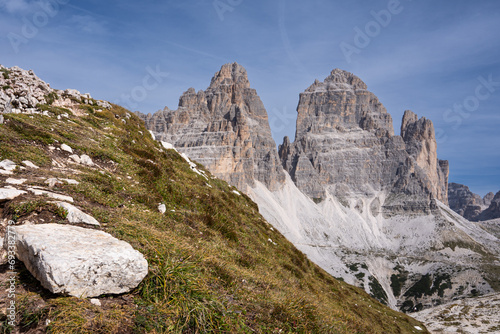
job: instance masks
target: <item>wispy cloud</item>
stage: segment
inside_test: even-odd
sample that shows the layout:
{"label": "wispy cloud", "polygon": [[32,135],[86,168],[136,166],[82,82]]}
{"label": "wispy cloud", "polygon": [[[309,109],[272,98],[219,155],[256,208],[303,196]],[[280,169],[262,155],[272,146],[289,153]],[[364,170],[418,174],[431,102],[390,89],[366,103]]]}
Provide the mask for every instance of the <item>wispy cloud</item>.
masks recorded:
{"label": "wispy cloud", "polygon": [[88,15],[73,15],[71,18],[70,23],[76,26],[79,30],[87,33],[92,34],[102,35],[107,33],[106,22],[99,20],[92,16]]}

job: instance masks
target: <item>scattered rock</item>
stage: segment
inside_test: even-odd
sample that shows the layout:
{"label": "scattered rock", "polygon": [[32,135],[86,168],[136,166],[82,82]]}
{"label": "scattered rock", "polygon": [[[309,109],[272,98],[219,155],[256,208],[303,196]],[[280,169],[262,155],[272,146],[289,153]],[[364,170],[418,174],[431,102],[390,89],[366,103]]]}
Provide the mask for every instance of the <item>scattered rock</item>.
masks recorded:
{"label": "scattered rock", "polygon": [[22,161],[22,162],[25,166],[29,168],[37,169],[40,168],[30,161],[26,160],[25,160],[26,161]]}
{"label": "scattered rock", "polygon": [[47,179],[44,183],[46,184],[51,188],[58,184],[62,184],[62,183],[59,179],[55,178],[51,178]]}
{"label": "scattered rock", "polygon": [[88,166],[93,166],[94,164],[91,158],[87,155],[81,155],[80,158],[81,163]]}
{"label": "scattered rock", "polygon": [[2,168],[6,171],[10,171],[8,172],[14,171],[17,166],[13,161],[7,159],[0,162],[0,168]]}
{"label": "scattered rock", "polygon": [[28,188],[28,191],[32,192],[34,195],[41,196],[45,195],[46,196],[62,201],[70,202],[73,203],[74,201],[72,197],[47,191],[45,190],[39,189],[32,187],[33,188]]}
{"label": "scattered rock", "polygon": [[78,185],[79,183],[79,182],[73,179],[58,179],[65,182],[71,185]]}
{"label": "scattered rock", "polygon": [[54,224],[42,224],[40,225],[24,225],[12,227],[16,242],[16,257],[23,262],[32,275],[40,281],[43,286],[52,292],[79,297],[94,297],[104,294],[116,294],[125,293],[136,287],[148,273],[148,265],[143,255],[131,247],[128,243],[119,240],[107,233],[100,231],[87,229],[75,226]]}
{"label": "scattered rock", "polygon": [[73,152],[72,148],[66,144],[62,144],[61,146],[61,150],[65,151],[72,154]]}
{"label": "scattered rock", "polygon": [[70,223],[77,224],[79,223],[84,224],[96,226],[100,226],[100,224],[96,219],[89,215],[83,212],[74,206],[68,203],[64,202],[55,202],[55,203],[58,207],[62,208],[67,211],[67,216],[66,218]]}
{"label": "scattered rock", "polygon": [[28,180],[26,179],[19,179],[8,178],[5,182],[9,184],[17,185],[21,185],[25,183]]}
{"label": "scattered rock", "polygon": [[26,193],[26,191],[8,188],[0,188],[0,201],[12,200],[13,199],[21,195]]}
{"label": "scattered rock", "polygon": [[164,204],[159,204],[158,209],[159,212],[163,214],[166,212],[166,205]]}
{"label": "scattered rock", "polygon": [[91,300],[90,298],[90,303],[97,306],[101,306],[101,303],[99,299],[93,298]]}
{"label": "scattered rock", "polygon": [[68,157],[73,160],[75,163],[80,164],[81,162],[81,160],[79,156],[75,154],[71,155]]}

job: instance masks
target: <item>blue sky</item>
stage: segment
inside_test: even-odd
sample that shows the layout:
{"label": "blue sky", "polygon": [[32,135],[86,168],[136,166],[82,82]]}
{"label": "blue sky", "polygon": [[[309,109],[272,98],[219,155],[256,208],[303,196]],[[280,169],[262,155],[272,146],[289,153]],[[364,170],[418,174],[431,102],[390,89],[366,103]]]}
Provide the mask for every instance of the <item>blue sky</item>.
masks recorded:
{"label": "blue sky", "polygon": [[[374,0],[341,1],[255,0],[116,1],[34,0],[0,0],[0,64],[34,70],[36,74],[57,89],[74,88],[100,99],[108,100],[145,113],[157,111],[165,106],[176,110],[179,97],[187,88],[206,89],[214,73],[225,63],[236,61],[246,67],[252,87],[256,89],[268,111],[273,135],[277,143],[281,143],[284,135],[294,137],[296,109],[299,96],[316,78],[322,80],[335,68],[345,69],[359,76],[378,97],[392,115],[397,134],[404,110],[409,109],[432,120],[438,132],[438,157],[450,160],[450,181],[466,184],[475,192],[483,195],[487,192],[500,190],[500,4],[497,0],[486,1]],[[145,90],[144,79],[151,72],[157,72],[156,81],[149,81]]]}

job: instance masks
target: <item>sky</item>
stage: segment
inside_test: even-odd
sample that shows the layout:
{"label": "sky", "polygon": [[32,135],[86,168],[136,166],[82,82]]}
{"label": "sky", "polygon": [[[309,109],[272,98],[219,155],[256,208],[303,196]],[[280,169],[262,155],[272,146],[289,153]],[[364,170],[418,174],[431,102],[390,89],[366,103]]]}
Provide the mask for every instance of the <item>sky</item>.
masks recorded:
{"label": "sky", "polygon": [[182,1],[160,0],[127,1],[107,0],[0,0],[0,64],[34,70],[37,75],[56,89],[73,88],[97,98],[117,103],[131,110],[149,113],[165,108],[176,109],[179,97],[189,88],[206,89],[213,75],[226,63],[238,62],[247,69],[251,86],[256,89],[268,112],[273,136],[278,145],[286,135],[294,139],[296,114],[299,95],[317,79],[324,80],[334,68],[345,69],[361,78],[392,115],[396,134],[398,134],[403,113],[408,109],[433,121],[436,131],[439,158],[450,161],[450,181],[468,185],[472,191],[481,195],[500,190],[500,0],[463,1],[397,0],[310,0],[186,0]]}

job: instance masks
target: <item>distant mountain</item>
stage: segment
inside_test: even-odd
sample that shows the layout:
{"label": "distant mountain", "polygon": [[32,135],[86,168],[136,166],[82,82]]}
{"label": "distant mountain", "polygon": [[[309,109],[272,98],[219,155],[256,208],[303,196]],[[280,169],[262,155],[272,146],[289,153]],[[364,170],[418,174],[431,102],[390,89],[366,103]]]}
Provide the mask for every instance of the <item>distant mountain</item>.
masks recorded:
{"label": "distant mountain", "polygon": [[450,183],[448,187],[449,207],[465,218],[471,221],[482,221],[500,218],[500,211],[499,207],[500,193],[495,194],[491,192],[487,194],[482,198],[478,195],[471,192],[468,186],[455,183]]}
{"label": "distant mountain", "polygon": [[[497,274],[500,245],[498,238],[453,212],[448,206],[448,162],[437,159],[435,134],[432,122],[409,111],[404,114],[400,136],[394,135],[391,117],[376,97],[357,76],[341,70],[335,70],[322,82],[317,80],[301,94],[297,112],[297,132],[293,143],[286,137],[279,149],[279,156],[284,172],[276,164],[276,155],[265,112],[254,90],[250,90],[245,70],[237,63],[224,65],[215,76],[206,92],[190,89],[180,98],[179,110],[164,110],[151,115],[139,115],[156,136],[168,141],[191,158],[204,163],[218,176],[244,190],[258,205],[261,214],[314,262],[333,275],[363,288],[373,296],[395,309],[413,311],[470,295],[490,293],[500,288],[500,281]],[[244,97],[251,93],[259,108],[254,107]],[[184,103],[187,96],[192,103]]]}

